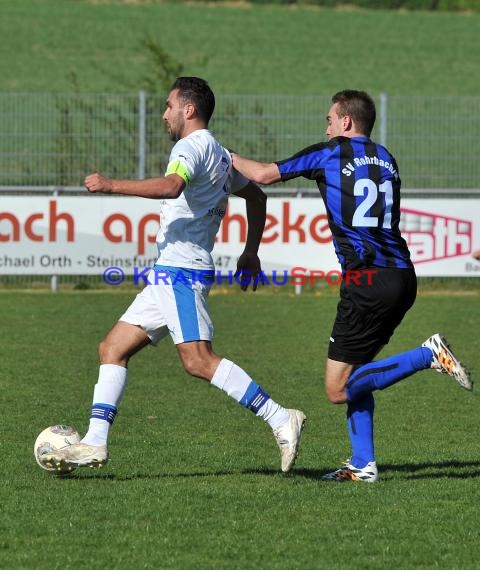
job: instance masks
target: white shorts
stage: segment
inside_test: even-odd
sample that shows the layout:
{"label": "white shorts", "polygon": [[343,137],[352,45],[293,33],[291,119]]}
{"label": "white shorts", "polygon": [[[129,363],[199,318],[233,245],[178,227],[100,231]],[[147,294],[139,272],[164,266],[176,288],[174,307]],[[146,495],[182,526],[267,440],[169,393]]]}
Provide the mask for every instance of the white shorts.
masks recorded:
{"label": "white shorts", "polygon": [[148,275],[149,284],[139,293],[126,311],[119,320],[143,328],[154,345],[170,333],[174,344],[202,340],[211,341],[213,337],[213,324],[207,308],[206,299],[210,289],[210,285],[197,278],[198,273],[193,270],[175,267],[156,265]]}

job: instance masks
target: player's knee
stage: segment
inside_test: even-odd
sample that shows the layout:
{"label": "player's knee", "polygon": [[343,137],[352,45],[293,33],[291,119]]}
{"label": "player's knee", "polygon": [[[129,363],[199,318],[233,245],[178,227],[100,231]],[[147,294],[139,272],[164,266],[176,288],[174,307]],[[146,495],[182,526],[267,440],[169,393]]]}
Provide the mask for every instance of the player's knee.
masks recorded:
{"label": "player's knee", "polygon": [[109,346],[108,342],[104,339],[100,343],[98,347],[98,354],[100,362],[101,362],[105,361],[110,350],[109,351]]}
{"label": "player's knee", "polygon": [[98,353],[99,359],[101,363],[115,363],[119,361],[123,361],[125,358],[124,354],[119,354],[117,347],[107,339],[105,339],[100,342],[98,349]]}
{"label": "player's knee", "polygon": [[337,388],[327,386],[326,389],[326,394],[329,401],[334,404],[342,404],[346,403],[347,400],[346,395],[343,389],[341,391]]}
{"label": "player's knee", "polygon": [[205,378],[204,367],[203,360],[196,355],[191,355],[182,357],[182,362],[184,369],[189,375],[194,376],[200,378]]}

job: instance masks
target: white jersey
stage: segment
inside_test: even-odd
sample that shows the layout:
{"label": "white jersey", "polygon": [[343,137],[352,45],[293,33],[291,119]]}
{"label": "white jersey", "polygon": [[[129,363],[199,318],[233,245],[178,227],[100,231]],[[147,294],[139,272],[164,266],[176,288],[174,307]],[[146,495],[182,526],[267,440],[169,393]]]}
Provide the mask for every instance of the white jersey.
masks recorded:
{"label": "white jersey", "polygon": [[172,149],[166,173],[180,172],[187,184],[179,198],[161,200],[160,227],[156,238],[159,255],[157,264],[184,268],[215,269],[211,253],[221,221],[225,214],[230,193],[236,192],[248,184],[248,180],[234,170],[230,154],[212,135],[206,128],[194,132],[177,142]]}

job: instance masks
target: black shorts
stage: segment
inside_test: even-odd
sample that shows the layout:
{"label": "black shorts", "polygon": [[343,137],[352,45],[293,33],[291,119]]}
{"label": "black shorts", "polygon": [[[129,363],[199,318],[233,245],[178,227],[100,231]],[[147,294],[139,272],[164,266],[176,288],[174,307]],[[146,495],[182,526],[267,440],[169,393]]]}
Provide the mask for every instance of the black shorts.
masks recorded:
{"label": "black shorts", "polygon": [[363,364],[371,361],[382,347],[387,344],[394,331],[415,301],[417,289],[416,275],[414,269],[405,269],[372,267],[368,269],[377,273],[362,273],[357,284],[352,280],[348,283],[345,277],[340,286],[340,300],[337,307],[337,314],[330,340],[328,355],[330,359],[351,364]]}

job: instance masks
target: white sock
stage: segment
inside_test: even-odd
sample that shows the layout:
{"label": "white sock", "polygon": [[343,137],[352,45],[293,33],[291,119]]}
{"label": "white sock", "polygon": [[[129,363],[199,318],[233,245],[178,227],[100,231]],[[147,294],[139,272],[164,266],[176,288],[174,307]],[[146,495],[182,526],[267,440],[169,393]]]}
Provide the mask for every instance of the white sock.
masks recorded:
{"label": "white sock", "polygon": [[127,382],[127,369],[121,366],[110,364],[104,364],[99,366],[99,377],[94,389],[92,411],[88,430],[81,442],[90,445],[99,446],[106,445],[110,428],[116,415],[118,406],[122,398]]}
{"label": "white sock", "polygon": [[276,429],[284,424],[288,421],[289,417],[288,411],[270,398],[268,394],[255,382],[251,378],[244,370],[232,362],[226,359],[222,359],[219,364],[211,381],[212,384],[225,392],[231,397],[245,407],[251,410],[269,424],[272,429]]}

